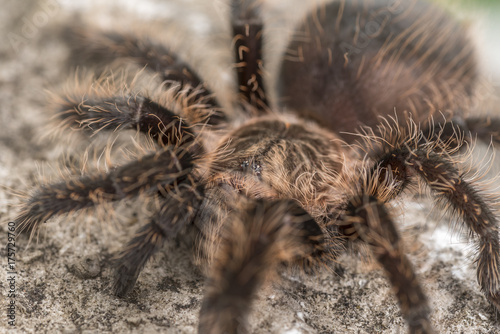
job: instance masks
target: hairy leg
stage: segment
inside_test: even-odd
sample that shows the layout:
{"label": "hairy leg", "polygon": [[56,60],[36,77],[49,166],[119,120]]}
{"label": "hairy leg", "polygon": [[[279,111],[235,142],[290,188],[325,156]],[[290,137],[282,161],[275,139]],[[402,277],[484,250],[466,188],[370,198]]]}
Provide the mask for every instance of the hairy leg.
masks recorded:
{"label": "hairy leg", "polygon": [[383,137],[386,143],[371,176],[376,182],[366,182],[372,184],[369,194],[383,193],[388,183],[393,182],[393,191],[385,194],[382,199],[386,202],[401,192],[408,183],[410,177],[419,176],[430,187],[437,200],[466,226],[477,250],[477,275],[479,283],[488,300],[500,309],[500,244],[498,232],[498,220],[491,208],[487,195],[482,192],[472,183],[467,182],[464,178],[452,156],[456,149],[454,145],[446,146],[439,140],[433,141],[421,140],[423,134],[414,129],[409,134],[393,131],[395,135]]}
{"label": "hairy leg", "polygon": [[407,162],[408,166],[424,179],[435,194],[436,198],[460,218],[468,228],[472,239],[476,244],[478,253],[476,257],[478,282],[489,301],[498,309],[500,309],[500,245],[498,231],[498,220],[487,203],[486,196],[476,189],[473,184],[467,183],[452,162],[436,154],[423,154],[423,152],[414,152]]}
{"label": "hairy leg", "polygon": [[124,33],[116,31],[107,31],[97,30],[87,27],[80,27],[78,28],[69,28],[66,33],[66,38],[72,47],[72,55],[71,59],[74,64],[78,66],[84,63],[99,64],[108,65],[116,59],[127,59],[132,61],[140,67],[145,67],[160,75],[163,81],[179,84],[182,86],[190,86],[196,93],[198,98],[204,98],[211,107],[218,107],[218,103],[195,71],[173,51],[164,45],[146,36],[139,36],[132,33]]}
{"label": "hairy leg", "polygon": [[160,249],[164,242],[175,238],[193,219],[201,203],[203,190],[201,186],[196,187],[190,182],[185,181],[180,184],[175,196],[170,197],[164,200],[159,211],[151,220],[148,224],[140,228],[134,237],[115,258],[115,268],[116,266],[114,289],[116,295],[120,296],[124,296],[132,290],[140,273],[149,259]]}
{"label": "hairy leg", "polygon": [[387,122],[385,127],[381,128],[381,136],[366,133],[366,147],[376,152],[371,158],[376,162],[372,168],[364,169],[358,179],[353,179],[355,187],[345,207],[346,216],[340,223],[340,231],[350,237],[360,237],[367,242],[388,275],[397,295],[403,315],[407,320],[412,333],[424,333],[433,332],[429,320],[429,309],[426,298],[419,285],[410,264],[404,255],[395,227],[383,204],[397,197],[412,181],[415,177],[420,177],[432,190],[437,200],[467,226],[477,250],[477,275],[479,284],[490,302],[499,308],[500,260],[500,245],[498,233],[498,222],[490,206],[487,196],[476,188],[473,183],[468,183],[460,172],[453,155],[463,144],[464,138],[459,136],[463,129],[455,125],[451,127],[441,126],[422,131],[415,123],[409,123],[408,128],[404,128],[394,123]]}
{"label": "hairy leg", "polygon": [[470,117],[465,119],[466,126],[471,132],[473,136],[477,135],[478,139],[482,140],[483,142],[488,143],[492,142],[498,145],[500,144],[500,119],[495,117],[487,116],[482,117]]}
{"label": "hairy leg", "polygon": [[312,254],[320,247],[322,237],[321,230],[307,213],[291,201],[279,201],[273,202],[255,201],[239,212],[240,216],[233,219],[226,230],[222,232],[222,239],[209,275],[206,291],[200,314],[199,333],[240,333],[245,331],[246,316],[249,311],[254,294],[267,278],[275,273],[276,267],[283,263],[289,263]]}
{"label": "hairy leg", "polygon": [[44,185],[37,189],[27,201],[16,219],[16,224],[21,230],[28,229],[33,231],[42,223],[54,216],[96,206],[104,202],[116,201],[128,197],[134,197],[144,193],[167,192],[171,186],[181,182],[189,177],[189,174],[194,167],[192,154],[188,152],[188,147],[180,148],[175,150],[171,147],[166,147],[157,153],[145,156],[137,160],[124,165],[106,174],[90,175],[53,184]]}
{"label": "hairy leg", "polygon": [[440,123],[434,123],[433,121],[425,132],[425,140],[440,140],[448,145],[461,146],[466,143],[470,143],[477,139],[486,144],[494,143],[498,145],[500,142],[500,118],[489,116],[480,116],[478,117],[473,117],[463,118],[459,117],[455,118],[450,122]]}
{"label": "hairy leg", "polygon": [[421,287],[409,260],[405,255],[404,249],[394,224],[383,203],[375,197],[360,193],[360,197],[351,198],[343,223],[352,225],[362,240],[369,244],[373,253],[384,269],[390,281],[400,306],[402,314],[409,326],[410,333],[434,333],[429,319],[430,311],[426,296]]}
{"label": "hairy leg", "polygon": [[[54,103],[58,109],[56,115],[60,119],[60,128],[70,128],[87,132],[93,134],[103,131],[117,131],[121,129],[135,129],[150,136],[162,145],[171,144],[175,145],[193,140],[195,135],[190,124],[171,109],[181,109],[188,114],[194,122],[195,114],[199,114],[199,120],[203,123],[203,117],[211,113],[202,100],[196,100],[195,96],[186,91],[175,89],[171,91],[162,99],[155,99],[129,91],[114,91],[94,85],[94,91],[79,95],[59,97]],[[168,104],[170,108],[164,105]]]}
{"label": "hairy leg", "polygon": [[235,64],[238,77],[238,89],[241,102],[247,103],[258,112],[266,111],[269,107],[265,91],[263,80],[263,76],[264,70],[262,56],[263,24],[262,19],[258,16],[260,8],[256,0],[232,0],[232,18],[233,40],[235,56]]}

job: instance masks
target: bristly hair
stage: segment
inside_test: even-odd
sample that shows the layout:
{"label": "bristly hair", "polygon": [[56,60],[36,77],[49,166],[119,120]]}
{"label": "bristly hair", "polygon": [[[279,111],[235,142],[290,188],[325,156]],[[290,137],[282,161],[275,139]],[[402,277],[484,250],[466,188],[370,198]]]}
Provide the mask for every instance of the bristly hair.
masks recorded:
{"label": "bristly hair", "polygon": [[[62,94],[50,93],[52,102],[51,107],[53,115],[49,133],[59,137],[64,129],[73,130],[64,132],[73,133],[83,131],[87,132],[91,135],[95,135],[104,130],[108,132],[116,132],[121,129],[144,130],[164,145],[179,144],[179,138],[173,141],[172,136],[178,137],[182,134],[175,129],[183,124],[181,119],[185,118],[190,127],[195,127],[198,133],[205,127],[208,120],[220,111],[210,101],[211,96],[199,94],[204,90],[200,87],[182,86],[176,82],[161,81],[158,77],[150,75],[142,70],[132,76],[128,70],[120,70],[116,72],[109,71],[102,73],[100,77],[96,78],[92,75],[75,73],[74,81],[69,83]],[[160,118],[161,112],[177,115],[172,120],[168,118],[164,119]],[[147,90],[147,86],[157,86],[153,89]],[[148,129],[141,129],[141,126],[148,126]],[[171,121],[165,124],[166,120]]]}
{"label": "bristly hair", "polygon": [[[480,140],[497,140],[499,120],[469,118],[466,111],[473,102],[478,73],[472,48],[461,26],[444,12],[421,0],[402,1],[337,1],[314,4],[293,31],[279,63],[269,70],[265,53],[265,0],[233,0],[228,12],[230,33],[225,40],[231,49],[234,86],[222,92],[202,78],[193,58],[132,28],[99,31],[80,25],[68,31],[73,59],[92,67],[91,72],[77,71],[65,91],[51,94],[52,132],[59,136],[75,132],[88,139],[109,138],[102,152],[83,149],[83,167],[76,173],[64,172],[57,182],[44,182],[27,197],[14,223],[34,236],[44,222],[56,216],[90,211],[97,207],[112,211],[114,203],[133,199],[142,202],[148,217],[128,243],[114,257],[114,293],[121,297],[132,291],[143,268],[163,245],[193,231],[195,252],[207,277],[205,297],[201,303],[199,332],[211,334],[245,332],[251,305],[259,289],[278,279],[283,267],[309,272],[333,267],[342,252],[355,242],[363,245],[384,270],[412,333],[432,333],[430,305],[409,258],[395,218],[397,211],[392,203],[416,189],[427,189],[440,211],[457,218],[456,224],[467,231],[473,245],[478,281],[488,300],[500,310],[500,243],[495,199],[480,187],[477,174],[469,165],[475,132]],[[122,146],[115,133],[128,133],[136,136]],[[96,172],[85,166],[96,153]],[[268,81],[267,73],[275,73],[277,78]],[[211,59],[204,48],[200,58]],[[210,66],[217,69],[224,67],[214,61]],[[180,45],[183,37],[175,36]]]}

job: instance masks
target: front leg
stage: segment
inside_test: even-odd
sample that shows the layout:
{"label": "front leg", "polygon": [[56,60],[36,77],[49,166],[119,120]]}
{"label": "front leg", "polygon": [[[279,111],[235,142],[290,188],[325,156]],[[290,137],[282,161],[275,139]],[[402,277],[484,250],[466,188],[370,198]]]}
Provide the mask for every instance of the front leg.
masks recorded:
{"label": "front leg", "polygon": [[276,273],[276,268],[283,263],[288,263],[317,253],[323,244],[323,236],[321,230],[314,220],[305,211],[292,201],[281,200],[272,202],[258,201],[251,201],[244,204],[245,207],[229,218],[228,226],[217,238],[221,238],[207,283],[207,287],[200,314],[199,333],[210,334],[231,333],[246,333],[246,317],[250,309],[251,302],[256,292],[266,280]]}
{"label": "front leg", "polygon": [[170,196],[162,200],[161,206],[159,212],[152,217],[149,223],[139,229],[135,235],[114,259],[115,265],[115,277],[114,288],[115,294],[121,297],[129,293],[133,288],[140,273],[149,259],[160,249],[164,242],[172,240],[192,222],[201,204],[204,190],[203,185],[197,185],[190,182],[192,180],[186,180],[178,185],[178,190]]}
{"label": "front leg", "polygon": [[173,147],[166,147],[157,153],[145,156],[120,167],[107,174],[90,175],[53,184],[44,185],[36,190],[25,204],[15,222],[21,231],[26,229],[34,232],[39,225],[54,216],[74,212],[79,210],[96,206],[100,204],[138,196],[144,194],[167,191],[170,187],[186,179],[194,167],[192,154],[185,148],[174,149]]}
{"label": "front leg", "polygon": [[425,293],[420,285],[410,262],[406,256],[400,239],[394,224],[383,203],[374,197],[365,194],[361,196],[352,198],[343,221],[347,224],[352,224],[363,241],[370,245],[371,250],[387,274],[399,303],[402,313],[409,326],[410,334],[422,334],[435,333],[429,320],[430,310]]}

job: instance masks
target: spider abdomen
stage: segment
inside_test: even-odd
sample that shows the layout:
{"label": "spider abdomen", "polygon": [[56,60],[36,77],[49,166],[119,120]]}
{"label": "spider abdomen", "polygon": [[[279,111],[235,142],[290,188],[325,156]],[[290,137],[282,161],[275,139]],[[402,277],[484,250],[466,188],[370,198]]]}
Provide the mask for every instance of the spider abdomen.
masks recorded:
{"label": "spider abdomen", "polygon": [[[446,13],[422,1],[407,1],[397,2],[384,0],[380,1],[339,1],[313,10],[295,33],[290,43],[280,72],[279,89],[280,103],[306,117],[315,119],[332,130],[342,132],[353,132],[361,125],[374,126],[380,122],[380,117],[396,116],[405,123],[410,116],[417,122],[426,121],[434,112],[441,111],[447,116],[459,113],[470,97],[476,78],[476,67],[473,52],[463,27],[449,18]],[[344,139],[351,139],[344,135]]]}

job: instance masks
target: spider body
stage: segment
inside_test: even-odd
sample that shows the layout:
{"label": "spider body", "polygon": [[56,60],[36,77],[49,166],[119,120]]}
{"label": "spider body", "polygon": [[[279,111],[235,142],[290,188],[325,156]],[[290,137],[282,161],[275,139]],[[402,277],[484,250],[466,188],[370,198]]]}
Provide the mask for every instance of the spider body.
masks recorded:
{"label": "spider body", "polygon": [[372,127],[380,124],[380,116],[396,115],[404,122],[410,115],[417,123],[424,122],[438,112],[444,113],[446,119],[462,115],[461,110],[469,101],[476,82],[477,72],[474,52],[468,40],[466,30],[443,12],[427,3],[411,1],[387,1],[338,2],[316,9],[296,31],[287,48],[280,74],[279,95],[283,105],[288,106],[298,113],[318,120],[332,130],[342,135],[345,140],[352,141],[353,137],[346,134],[354,132],[361,124]]}
{"label": "spider body", "polygon": [[[467,182],[454,156],[465,142],[461,138],[467,129],[474,131],[482,119],[468,117],[463,110],[471,99],[476,73],[472,51],[458,24],[423,1],[396,3],[387,1],[335,2],[312,9],[289,43],[287,50],[296,56],[284,55],[278,82],[279,106],[273,106],[266,94],[261,47],[264,25],[259,15],[259,4],[253,1],[232,1],[233,42],[238,83],[234,107],[238,112],[225,111],[192,69],[167,48],[148,40],[106,32],[97,35],[80,32],[78,46],[86,45],[86,59],[127,58],[160,76],[164,81],[158,92],[147,95],[126,86],[106,88],[98,81],[79,96],[77,92],[57,99],[57,115],[62,125],[91,133],[129,128],[136,129],[156,141],[157,151],[103,174],[94,174],[42,186],[34,191],[16,219],[21,228],[34,229],[53,216],[141,195],[156,197],[157,211],[116,257],[115,293],[121,297],[131,291],[142,269],[155,252],[185,229],[194,228],[197,234],[197,249],[207,268],[207,287],[200,314],[199,333],[235,333],[243,331],[254,293],[265,282],[276,277],[277,267],[298,265],[307,270],[319,265],[330,266],[348,242],[354,240],[366,243],[386,273],[412,333],[431,333],[430,310],[426,297],[408,259],[387,205],[418,179],[430,188],[435,198],[455,213],[469,230],[477,249],[476,257],[478,281],[487,298],[498,308],[500,304],[500,258],[497,220],[485,195],[472,183]],[[491,119],[479,138],[489,140],[499,122]],[[433,116],[441,112],[446,124],[434,123]],[[364,44],[359,38],[365,26],[370,34]],[[360,140],[355,146],[351,133],[360,130]],[[450,125],[452,117],[461,121]],[[430,30],[439,37],[433,40]]]}

